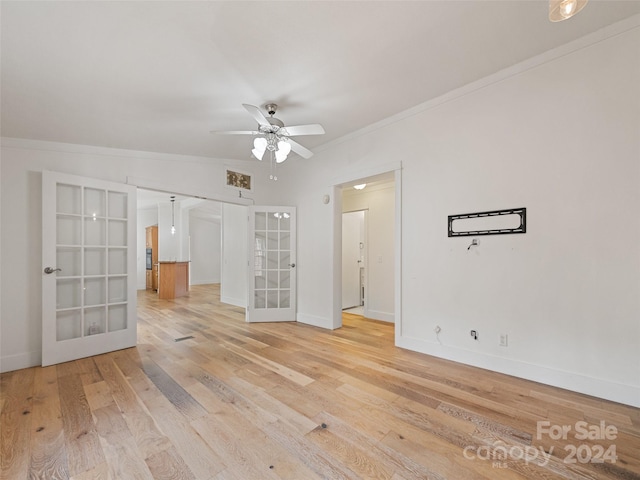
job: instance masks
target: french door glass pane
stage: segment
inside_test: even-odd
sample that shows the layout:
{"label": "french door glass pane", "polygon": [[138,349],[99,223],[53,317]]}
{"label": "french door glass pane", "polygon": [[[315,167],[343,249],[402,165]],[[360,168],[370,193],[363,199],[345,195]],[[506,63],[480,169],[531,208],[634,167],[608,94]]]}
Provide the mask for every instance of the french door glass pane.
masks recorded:
{"label": "french door glass pane", "polygon": [[278,308],[278,291],[276,290],[271,290],[267,291],[267,308]]}
{"label": "french door glass pane", "polygon": [[106,274],[106,250],[103,248],[85,248],[85,259],[84,264],[85,270],[84,275],[102,275]]}
{"label": "french door glass pane", "polygon": [[126,220],[109,220],[109,246],[126,246],[127,234],[126,224]]}
{"label": "french door glass pane", "polygon": [[81,245],[82,241],[82,225],[81,217],[76,217],[65,215],[58,215],[56,219],[56,243],[59,245]]}
{"label": "french door glass pane", "polygon": [[72,308],[81,306],[81,279],[57,279],[56,298],[56,308],[61,309]]}
{"label": "french door glass pane", "polygon": [[56,253],[56,266],[62,270],[57,273],[58,277],[71,276],[78,276],[82,274],[82,270],[81,249],[78,247],[58,247]]}
{"label": "french door glass pane", "polygon": [[256,232],[262,230],[266,230],[266,216],[267,216],[266,212],[256,212],[255,215],[255,228]]}
{"label": "french door glass pane", "polygon": [[108,331],[112,332],[120,330],[123,330],[127,328],[127,305],[112,305],[108,307]]}
{"label": "french door glass pane", "polygon": [[74,338],[78,338],[82,336],[82,322],[81,311],[78,309],[72,310],[58,311],[56,315],[56,340],[59,341],[69,340]]}
{"label": "french door glass pane", "polygon": [[108,274],[126,274],[127,262],[127,253],[125,249],[110,248],[108,252]]}
{"label": "french door glass pane", "polygon": [[127,219],[127,194],[120,192],[108,192],[108,216],[112,218]]}
{"label": "french door glass pane", "polygon": [[105,278],[86,278],[84,281],[84,305],[90,306],[95,305],[102,305],[106,303],[106,283]]}
{"label": "french door glass pane", "polygon": [[109,278],[108,284],[109,292],[108,296],[109,298],[109,303],[114,303],[125,302],[127,299],[127,281],[126,277],[122,276],[123,277],[113,277]]}
{"label": "french door glass pane", "polygon": [[56,189],[56,212],[60,214],[70,214],[79,215],[81,212],[81,187],[72,185],[61,184],[57,184]]}
{"label": "french door glass pane", "polygon": [[279,272],[280,274],[280,287],[283,288],[289,288],[290,286],[290,278],[291,274],[289,270]]}
{"label": "french door glass pane", "polygon": [[257,309],[261,309],[266,308],[266,291],[264,290],[256,290],[254,296],[254,307]]}
{"label": "french door glass pane", "polygon": [[85,188],[84,214],[93,218],[106,216],[106,206],[105,191],[91,188]]}
{"label": "french door glass pane", "polygon": [[103,307],[89,308],[85,309],[84,335],[86,336],[99,334],[106,332],[106,307],[102,306]]}
{"label": "french door glass pane", "polygon": [[281,214],[280,220],[280,224],[279,228],[282,232],[286,231],[290,231],[290,218],[288,214]]}
{"label": "french door glass pane", "polygon": [[104,218],[95,218],[91,217],[89,218],[85,218],[84,224],[85,230],[85,237],[84,244],[87,245],[99,246],[106,245],[106,222]]}
{"label": "french door glass pane", "polygon": [[282,308],[289,308],[290,306],[290,291],[288,290],[281,290],[280,293],[280,298],[279,307]]}

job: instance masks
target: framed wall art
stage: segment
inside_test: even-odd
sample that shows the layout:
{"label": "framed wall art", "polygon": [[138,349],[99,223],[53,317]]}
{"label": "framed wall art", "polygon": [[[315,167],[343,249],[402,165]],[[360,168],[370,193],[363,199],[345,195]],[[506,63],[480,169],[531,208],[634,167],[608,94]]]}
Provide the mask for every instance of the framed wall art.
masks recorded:
{"label": "framed wall art", "polygon": [[244,189],[247,190],[252,190],[252,180],[251,175],[245,173],[233,171],[228,169],[226,171],[226,185],[231,187]]}

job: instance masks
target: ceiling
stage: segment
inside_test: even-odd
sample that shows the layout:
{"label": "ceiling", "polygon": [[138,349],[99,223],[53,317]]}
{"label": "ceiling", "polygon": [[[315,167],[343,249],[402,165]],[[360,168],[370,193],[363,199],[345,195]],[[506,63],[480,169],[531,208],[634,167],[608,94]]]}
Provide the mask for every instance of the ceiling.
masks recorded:
{"label": "ceiling", "polygon": [[591,0],[582,12],[566,22],[548,22],[546,0],[423,1],[174,1],[153,2],[149,1],[1,1],[1,136],[250,161],[250,137],[211,135],[210,130],[253,130],[257,125],[240,104],[264,105],[273,101],[280,106],[276,116],[289,125],[320,123],[326,128],[325,136],[296,137],[298,141],[312,150],[473,81],[640,12],[640,1]]}

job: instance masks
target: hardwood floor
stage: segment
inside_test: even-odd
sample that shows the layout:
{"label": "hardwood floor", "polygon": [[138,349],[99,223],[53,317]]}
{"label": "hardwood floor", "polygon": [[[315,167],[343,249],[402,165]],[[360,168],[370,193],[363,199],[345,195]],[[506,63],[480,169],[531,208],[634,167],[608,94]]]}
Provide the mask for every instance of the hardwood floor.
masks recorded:
{"label": "hardwood floor", "polygon": [[[329,331],[300,324],[245,324],[243,309],[220,304],[218,286],[193,286],[189,296],[173,300],[158,300],[155,295],[139,291],[139,343],[138,347],[45,368],[31,368],[1,375],[1,479],[214,479],[247,480],[280,479],[511,479],[640,479],[640,410],[626,406],[396,348],[393,343],[394,326],[345,314],[343,329]],[[565,439],[560,438],[561,426],[570,426]],[[581,439],[583,431],[590,433],[590,439]]]}

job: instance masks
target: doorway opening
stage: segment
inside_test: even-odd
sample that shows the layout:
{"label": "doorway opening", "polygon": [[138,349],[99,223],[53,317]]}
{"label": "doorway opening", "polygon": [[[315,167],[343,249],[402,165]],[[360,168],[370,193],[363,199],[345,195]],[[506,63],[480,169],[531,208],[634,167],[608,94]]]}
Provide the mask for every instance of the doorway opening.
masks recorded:
{"label": "doorway opening", "polygon": [[361,315],[368,319],[396,323],[396,331],[399,327],[400,269],[400,191],[400,169],[380,174],[354,179],[339,185],[335,192],[337,198],[335,227],[339,234],[335,238],[339,243],[337,263],[340,267],[337,271],[340,277],[335,280],[342,286],[334,291],[340,295],[337,306],[339,306],[339,318],[334,318],[335,328],[341,327],[342,312]]}
{"label": "doorway opening", "polygon": [[192,196],[187,193],[175,193],[163,190],[154,190],[138,187],[137,192],[137,250],[138,254],[137,273],[137,290],[144,290],[159,295],[157,290],[149,289],[147,255],[147,227],[155,226],[157,233],[156,252],[152,257],[158,262],[188,262],[189,286],[206,285],[221,285],[216,288],[221,302],[240,307],[246,307],[246,276],[242,267],[246,264],[246,216],[248,200],[238,204],[225,201]]}

